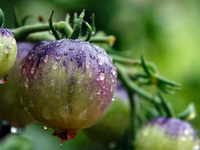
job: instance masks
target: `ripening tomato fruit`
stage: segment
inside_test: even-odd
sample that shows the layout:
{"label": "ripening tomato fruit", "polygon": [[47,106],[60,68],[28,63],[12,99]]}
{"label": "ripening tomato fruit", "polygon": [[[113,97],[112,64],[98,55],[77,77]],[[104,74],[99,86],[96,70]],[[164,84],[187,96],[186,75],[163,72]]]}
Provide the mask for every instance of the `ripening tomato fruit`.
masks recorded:
{"label": "ripening tomato fruit", "polygon": [[14,37],[14,34],[12,30],[1,27],[0,28],[0,82],[3,82],[1,84],[6,81],[3,80],[5,74],[9,74],[8,73],[13,66],[15,62],[17,55],[17,46],[16,41]]}
{"label": "ripening tomato fruit", "polygon": [[114,94],[117,81],[117,74],[116,69],[113,65],[112,60],[107,54],[104,49],[88,42],[76,40],[61,39],[63,40],[51,41],[44,41],[36,45],[25,59],[21,68],[21,96],[24,105],[34,118],[47,127],[53,128],[55,132],[52,134],[61,138],[63,142],[68,139],[75,138],[77,130],[87,128],[94,124],[104,116],[111,104]]}

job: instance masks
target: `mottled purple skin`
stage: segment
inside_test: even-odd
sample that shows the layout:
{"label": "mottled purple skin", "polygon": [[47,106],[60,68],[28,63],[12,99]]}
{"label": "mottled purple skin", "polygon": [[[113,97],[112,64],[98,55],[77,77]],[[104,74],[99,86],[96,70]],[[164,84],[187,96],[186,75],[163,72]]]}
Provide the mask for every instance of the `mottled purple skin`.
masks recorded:
{"label": "mottled purple skin", "polygon": [[10,37],[11,35],[14,39],[14,32],[10,29],[5,28],[1,27],[0,28],[0,34],[5,37]]}
{"label": "mottled purple skin", "polygon": [[17,43],[18,50],[17,51],[17,58],[13,67],[9,73],[9,81],[5,84],[0,86],[0,92],[1,90],[0,99],[0,118],[2,118],[8,121],[11,125],[12,126],[18,126],[23,127],[29,123],[33,122],[34,120],[23,108],[23,107],[20,102],[19,87],[20,79],[19,75],[20,71],[20,65],[22,62],[22,61],[28,54],[31,50],[33,48],[34,44],[30,43]]}
{"label": "mottled purple skin", "polygon": [[57,41],[44,41],[36,45],[26,58],[21,69],[21,94],[23,102],[27,109],[33,116],[37,120],[46,126],[54,129],[57,133],[62,132],[81,129],[89,127],[102,118],[109,108],[113,98],[117,81],[116,78],[117,76],[116,69],[113,65],[112,60],[106,53],[104,49],[92,44],[78,40],[71,40],[64,39]]}
{"label": "mottled purple skin", "polygon": [[192,137],[197,140],[197,133],[193,128],[190,123],[187,122],[179,119],[177,118],[170,118],[162,117],[158,117],[156,118],[150,122],[148,123],[151,125],[156,125],[162,129],[164,129],[166,134],[172,137],[177,137],[185,135],[185,132],[186,130],[189,131],[189,134],[194,136]]}

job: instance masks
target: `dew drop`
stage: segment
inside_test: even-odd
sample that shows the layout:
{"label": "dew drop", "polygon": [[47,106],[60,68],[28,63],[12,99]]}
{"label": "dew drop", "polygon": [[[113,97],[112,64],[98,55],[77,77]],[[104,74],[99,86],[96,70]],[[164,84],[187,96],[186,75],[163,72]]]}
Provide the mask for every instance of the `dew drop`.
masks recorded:
{"label": "dew drop", "polygon": [[113,96],[112,101],[115,101],[115,97],[114,98]]}
{"label": "dew drop", "polygon": [[13,44],[16,44],[16,42],[17,41],[13,40]]}
{"label": "dew drop", "polygon": [[11,127],[10,130],[12,134],[21,134],[22,132],[22,128],[18,127]]}
{"label": "dew drop", "polygon": [[48,59],[48,55],[46,55],[43,60],[45,64],[46,62],[47,64]]}
{"label": "dew drop", "polygon": [[28,78],[26,78],[24,84],[24,85],[27,89],[29,85],[28,84],[29,81]]}
{"label": "dew drop", "polygon": [[22,96],[20,94],[20,102],[22,105],[23,101]]}
{"label": "dew drop", "polygon": [[98,58],[98,64],[101,66],[103,63],[100,58],[99,60]]}
{"label": "dew drop", "polygon": [[82,111],[79,116],[79,119],[83,120],[87,120],[87,109],[86,109]]}
{"label": "dew drop", "polygon": [[116,75],[117,74],[116,69],[115,70],[113,67],[111,71],[113,75]]}
{"label": "dew drop", "polygon": [[10,46],[6,46],[5,51],[6,54],[9,54],[10,52]]}
{"label": "dew drop", "polygon": [[99,89],[97,93],[99,96],[101,94],[101,90]]}
{"label": "dew drop", "polygon": [[69,54],[66,52],[64,52],[64,55],[67,56]]}
{"label": "dew drop", "polygon": [[70,110],[68,104],[67,106],[60,108],[60,115],[64,118],[68,118],[69,114],[70,114]]}
{"label": "dew drop", "polygon": [[28,59],[31,60],[32,59],[32,55],[29,55]]}
{"label": "dew drop", "polygon": [[55,59],[60,60],[61,56],[62,55],[56,54],[55,57]]}
{"label": "dew drop", "polygon": [[44,124],[43,129],[47,131],[50,130],[50,127],[49,127],[45,125]]}
{"label": "dew drop", "polygon": [[33,66],[31,69],[31,74],[33,74],[35,69]]}
{"label": "dew drop", "polygon": [[90,100],[93,100],[93,94],[91,92],[90,96]]}
{"label": "dew drop", "polygon": [[92,66],[91,65],[87,60],[85,63],[86,68],[88,69]]}
{"label": "dew drop", "polygon": [[55,81],[53,79],[50,81],[50,85],[53,86],[55,85]]}
{"label": "dew drop", "polygon": [[26,71],[25,68],[22,70],[22,74],[25,74]]}
{"label": "dew drop", "polygon": [[92,72],[90,72],[89,75],[90,79],[92,76]]}
{"label": "dew drop", "polygon": [[100,79],[100,80],[104,80],[105,78],[105,74],[104,73],[100,73],[100,77],[99,75]]}
{"label": "dew drop", "polygon": [[95,58],[96,57],[92,54],[88,55],[90,56],[90,58],[94,60]]}
{"label": "dew drop", "polygon": [[52,65],[53,69],[57,69],[58,65],[56,62]]}

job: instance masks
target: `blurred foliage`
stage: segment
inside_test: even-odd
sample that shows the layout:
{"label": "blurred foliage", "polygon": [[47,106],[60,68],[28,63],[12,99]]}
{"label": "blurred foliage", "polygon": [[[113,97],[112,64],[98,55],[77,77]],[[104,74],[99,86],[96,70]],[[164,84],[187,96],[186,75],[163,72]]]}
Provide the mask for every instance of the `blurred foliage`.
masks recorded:
{"label": "blurred foliage", "polygon": [[[186,1],[188,0],[170,0],[166,1],[152,0],[122,0],[124,1],[116,0],[72,0],[13,0],[1,0],[1,6],[5,16],[5,27],[13,27],[13,9],[16,7],[22,18],[29,14],[33,15],[28,21],[27,23],[32,23],[38,21],[38,16],[41,14],[46,22],[52,10],[55,11],[54,17],[55,21],[63,19],[68,11],[71,15],[75,12],[79,12],[86,8],[86,20],[90,20],[91,13],[95,13],[96,19],[96,26],[97,30],[103,30],[108,34],[116,35],[117,39],[114,48],[122,52],[125,56],[138,59],[142,51],[147,60],[154,62],[160,71],[161,74],[173,80],[182,84],[182,90],[174,95],[166,95],[177,113],[183,110],[190,102],[194,102],[197,108],[197,118],[192,123],[198,131],[200,128],[199,124],[200,120],[198,114],[200,114],[198,107],[200,104],[200,74],[199,47],[200,32],[199,28],[200,24],[200,12],[199,14],[200,1],[196,0]],[[26,130],[32,134],[37,134],[30,129],[36,128],[34,125]],[[43,138],[38,135],[34,138],[41,138],[39,142],[43,142]],[[64,146],[70,143],[74,141],[67,141]],[[28,133],[22,136],[28,136]]]}

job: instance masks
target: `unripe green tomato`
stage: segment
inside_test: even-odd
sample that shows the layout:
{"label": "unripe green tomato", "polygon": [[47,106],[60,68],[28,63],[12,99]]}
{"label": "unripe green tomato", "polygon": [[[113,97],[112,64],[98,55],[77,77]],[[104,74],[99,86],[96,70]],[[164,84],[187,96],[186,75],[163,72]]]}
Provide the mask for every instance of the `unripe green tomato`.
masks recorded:
{"label": "unripe green tomato", "polygon": [[10,123],[11,126],[22,127],[23,127],[29,123],[33,122],[35,120],[27,113],[29,112],[25,111],[20,101],[19,87],[20,81],[20,75],[19,77],[20,69],[20,65],[23,59],[28,55],[29,51],[33,48],[34,44],[30,43],[17,43],[18,48],[18,52],[17,57],[15,64],[9,73],[9,80],[6,84],[2,85],[0,85],[0,92],[1,90],[0,99],[0,118],[6,120]]}
{"label": "unripe green tomato", "polygon": [[188,122],[175,118],[174,118],[159,117],[155,119],[146,124],[143,125],[138,131],[136,135],[136,138],[134,142],[136,150],[187,150],[199,150],[199,141],[197,136],[197,132],[194,129]]}
{"label": "unripe green tomato", "polygon": [[106,146],[109,146],[110,144],[114,144],[116,147],[118,143],[124,139],[127,132],[129,131],[130,127],[130,107],[127,94],[125,90],[122,86],[117,86],[117,89],[115,95],[116,98],[115,99],[112,103],[110,108],[106,115],[99,121],[96,124],[89,128],[84,130],[85,132],[91,140],[98,142]]}
{"label": "unripe green tomato", "polygon": [[66,139],[71,139],[75,137],[77,130],[87,128],[89,127],[101,119],[108,110],[112,101],[114,95],[116,83],[116,69],[113,65],[111,58],[107,54],[104,49],[90,43],[78,40],[71,40],[64,39],[56,41],[44,41],[36,45],[26,58],[21,69],[21,92],[22,100],[24,105],[34,118],[49,128],[53,128],[56,133],[52,134],[61,138],[63,143]]}
{"label": "unripe green tomato", "polygon": [[14,37],[14,32],[13,34],[12,30],[3,28],[4,27],[0,27],[0,79],[2,79],[4,75],[8,73],[14,64],[17,56],[17,46],[16,41]]}

